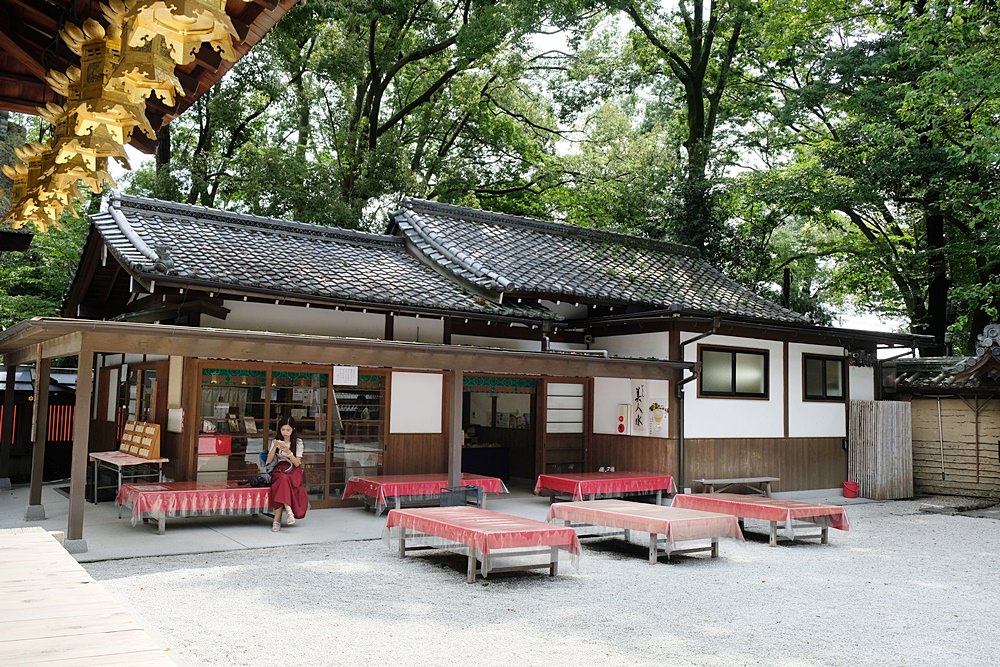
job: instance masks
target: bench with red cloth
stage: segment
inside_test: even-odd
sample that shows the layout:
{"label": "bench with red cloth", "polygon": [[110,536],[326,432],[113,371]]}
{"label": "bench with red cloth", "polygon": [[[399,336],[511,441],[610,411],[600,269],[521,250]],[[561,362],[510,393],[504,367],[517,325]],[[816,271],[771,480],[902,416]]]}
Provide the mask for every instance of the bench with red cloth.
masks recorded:
{"label": "bench with red cloth", "polygon": [[[654,565],[662,552],[669,563],[671,555],[709,551],[712,558],[718,558],[718,542],[720,537],[729,537],[739,540],[744,540],[735,516],[614,499],[599,500],[554,504],[549,508],[548,521],[563,520],[568,527],[573,524],[623,529],[625,541],[630,541],[630,531],[635,530],[649,534],[649,562]],[[680,549],[675,546],[680,542],[690,542],[696,540],[710,540],[709,546],[690,546]]]}
{"label": "bench with red cloth", "polygon": [[830,527],[840,530],[849,530],[849,522],[844,508],[840,506],[777,498],[724,493],[686,494],[674,496],[672,507],[684,508],[732,515],[740,519],[760,519],[770,523],[769,537],[771,546],[776,546],[778,525],[782,526],[789,534],[789,539],[795,540],[794,526],[802,523],[822,529],[819,534],[799,535],[799,539],[820,539],[822,544],[828,544],[828,531]]}
{"label": "bench with red cloth", "polygon": [[240,486],[237,481],[218,481],[214,482],[168,482],[152,484],[123,484],[116,499],[120,519],[124,510],[130,510],[132,526],[150,519],[157,519],[159,535],[165,533],[165,519],[176,517],[225,516],[253,516],[272,512],[269,487]]}
{"label": "bench with red cloth", "polygon": [[[425,500],[436,504],[439,500],[442,490],[448,487],[448,475],[444,473],[373,476],[355,476],[350,478],[345,486],[343,499],[359,497],[367,504],[374,507],[377,514],[381,514],[387,506],[389,497],[394,499],[396,509],[400,508],[402,498],[412,501]],[[480,507],[485,506],[485,493],[501,494],[509,492],[500,478],[462,473],[461,484],[479,487],[482,491],[480,498]]]}
{"label": "bench with red cloth", "polygon": [[[547,568],[551,577],[557,575],[560,550],[572,556],[574,566],[578,565],[580,550],[578,537],[572,528],[556,526],[543,522],[468,506],[389,510],[384,536],[385,541],[397,540],[398,555],[402,559],[408,551],[439,549],[467,555],[467,583],[474,583],[477,573],[486,578],[490,572],[518,571]],[[535,555],[545,555],[545,561],[525,563],[523,558]],[[414,541],[419,542],[418,546],[411,545]]]}
{"label": "bench with red cloth", "polygon": [[597,495],[616,496],[646,494],[656,494],[656,504],[662,503],[662,492],[675,493],[676,489],[672,476],[666,474],[632,471],[611,472],[561,473],[539,474],[534,491],[536,495],[543,495],[543,490],[548,490],[552,498],[561,493],[571,496],[573,500],[580,501],[587,495],[592,501]]}

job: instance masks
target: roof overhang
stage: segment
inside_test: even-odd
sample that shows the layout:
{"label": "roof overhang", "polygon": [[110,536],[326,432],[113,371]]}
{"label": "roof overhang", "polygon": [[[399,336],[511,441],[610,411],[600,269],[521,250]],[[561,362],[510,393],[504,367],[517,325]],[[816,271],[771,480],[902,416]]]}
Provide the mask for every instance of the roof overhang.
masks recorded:
{"label": "roof overhang", "polygon": [[934,337],[928,335],[882,332],[821,326],[805,323],[784,322],[743,318],[728,316],[706,314],[702,316],[694,316],[682,313],[674,309],[641,312],[595,318],[569,323],[590,326],[613,326],[627,323],[671,321],[701,326],[737,327],[770,331],[783,331],[805,333],[825,336],[846,343],[869,342],[892,347],[914,348],[934,343]]}
{"label": "roof overhang", "polygon": [[367,339],[150,324],[50,318],[33,318],[19,323],[0,333],[0,350],[8,367],[44,359],[102,352],[299,363],[344,364],[356,366],[438,370],[445,369],[476,372],[589,377],[607,376],[640,379],[675,379],[679,372],[694,367],[693,362],[601,357],[590,354],[558,351],[527,352],[485,347],[388,341]]}

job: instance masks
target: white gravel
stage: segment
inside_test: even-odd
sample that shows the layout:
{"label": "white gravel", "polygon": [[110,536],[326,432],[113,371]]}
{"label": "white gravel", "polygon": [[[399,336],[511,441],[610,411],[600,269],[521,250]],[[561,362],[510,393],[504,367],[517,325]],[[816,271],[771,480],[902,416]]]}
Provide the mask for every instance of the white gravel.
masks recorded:
{"label": "white gravel", "polygon": [[86,563],[85,568],[112,593],[135,610],[148,629],[162,638],[182,662],[191,665],[546,665],[847,665],[993,665],[1000,645],[1000,520],[919,512],[920,500],[849,506],[851,532],[831,531],[831,544],[824,547],[813,541],[769,548],[764,540],[722,541],[720,559],[711,562],[704,554],[649,566],[643,546],[604,541],[585,543],[579,573],[565,564],[555,579],[542,572],[501,574],[466,585],[463,558],[423,555],[399,560],[381,541],[339,542],[324,545]]}

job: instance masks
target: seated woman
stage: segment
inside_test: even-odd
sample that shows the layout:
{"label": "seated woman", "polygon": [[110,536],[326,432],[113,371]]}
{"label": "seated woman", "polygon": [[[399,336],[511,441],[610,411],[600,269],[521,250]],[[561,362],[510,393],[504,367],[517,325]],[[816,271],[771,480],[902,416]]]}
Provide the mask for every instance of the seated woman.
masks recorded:
{"label": "seated woman", "polygon": [[296,520],[304,517],[308,507],[308,496],[303,484],[302,458],[304,445],[299,437],[292,418],[281,420],[278,430],[278,436],[272,443],[267,456],[267,462],[269,466],[277,461],[271,473],[271,503],[274,510],[273,532],[280,531],[282,512],[286,513],[287,517],[286,521],[287,525],[293,525]]}

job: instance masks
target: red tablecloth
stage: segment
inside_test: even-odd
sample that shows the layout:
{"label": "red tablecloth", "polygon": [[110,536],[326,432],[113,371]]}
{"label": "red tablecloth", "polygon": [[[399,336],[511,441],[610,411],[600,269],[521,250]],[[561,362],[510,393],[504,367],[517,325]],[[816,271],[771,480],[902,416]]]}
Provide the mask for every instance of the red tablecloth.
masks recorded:
{"label": "red tablecloth", "polygon": [[254,514],[270,511],[270,487],[239,486],[235,481],[219,482],[174,482],[150,484],[124,484],[116,497],[117,506],[131,509],[133,526],[138,523],[144,514],[162,514],[167,517],[184,516],[200,513],[210,513],[218,515]]}
{"label": "red tablecloth", "polygon": [[619,472],[603,472],[548,474],[539,475],[536,484],[535,493],[539,495],[542,489],[571,494],[574,500],[582,500],[585,495],[600,494],[649,493],[658,491],[675,492],[676,488],[672,476],[657,473],[621,471]]}
{"label": "red tablecloth", "polygon": [[[440,473],[438,474],[422,474],[379,476],[359,476],[351,477],[345,486],[343,495],[344,499],[356,496],[366,496],[374,498],[378,507],[385,507],[388,503],[387,498],[401,496],[433,496],[440,495],[441,490],[448,486],[448,474]],[[474,485],[480,487],[487,493],[508,493],[507,489],[500,478],[462,473],[462,485]]]}
{"label": "red tablecloth", "polygon": [[743,540],[743,536],[735,516],[723,514],[612,499],[553,504],[549,509],[548,520],[557,519],[621,529],[636,530],[652,534],[662,535],[671,542],[726,537]]}
{"label": "red tablecloth", "polygon": [[388,514],[386,528],[400,527],[467,545],[485,556],[499,549],[547,546],[556,546],[577,556],[580,552],[579,540],[573,528],[556,526],[543,522],[468,506],[392,510]]}
{"label": "red tablecloth", "polygon": [[776,498],[724,493],[686,494],[674,496],[672,507],[692,509],[729,514],[736,517],[758,519],[782,523],[790,529],[793,521],[801,521],[842,530],[849,530],[849,522],[844,507],[839,506]]}

